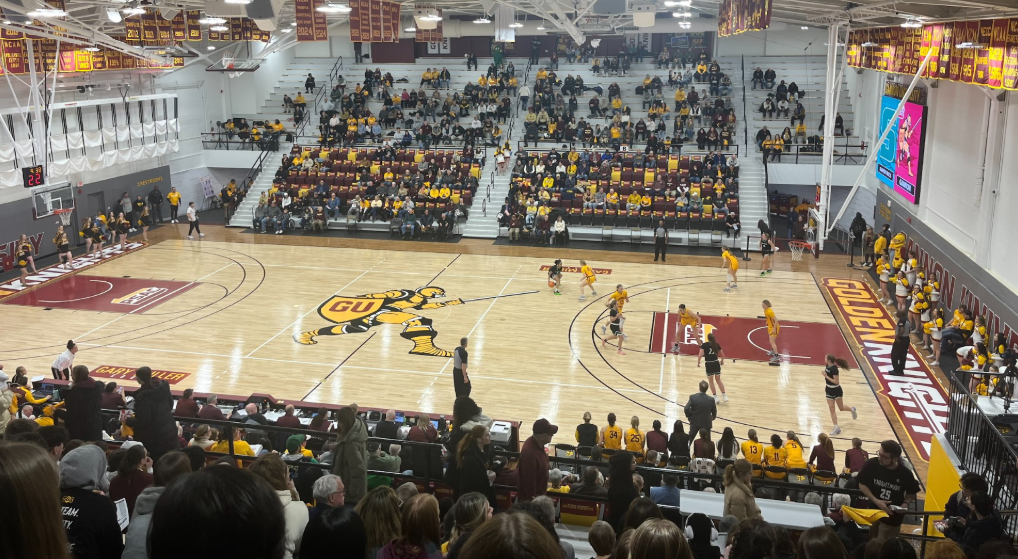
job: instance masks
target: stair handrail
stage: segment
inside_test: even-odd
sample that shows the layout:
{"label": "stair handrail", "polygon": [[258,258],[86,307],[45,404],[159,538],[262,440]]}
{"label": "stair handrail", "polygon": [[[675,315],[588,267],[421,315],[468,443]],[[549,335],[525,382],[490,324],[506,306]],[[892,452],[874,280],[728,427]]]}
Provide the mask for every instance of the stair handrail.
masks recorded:
{"label": "stair handrail", "polygon": [[[253,183],[254,180],[263,169],[264,162],[267,158],[269,153],[277,153],[277,150],[263,149],[254,163],[246,175],[244,181],[245,185],[249,180]],[[253,206],[251,212],[251,217],[253,218],[255,210],[257,206]]]}

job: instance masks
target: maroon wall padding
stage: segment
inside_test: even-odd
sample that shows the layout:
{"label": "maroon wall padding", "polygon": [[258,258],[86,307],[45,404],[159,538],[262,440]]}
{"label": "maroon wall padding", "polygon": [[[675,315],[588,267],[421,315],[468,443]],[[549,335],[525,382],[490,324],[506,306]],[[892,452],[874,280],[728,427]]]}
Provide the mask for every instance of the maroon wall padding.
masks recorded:
{"label": "maroon wall padding", "polygon": [[415,43],[413,39],[402,39],[395,43],[373,43],[371,47],[371,63],[375,64],[396,63],[415,63],[414,48]]}

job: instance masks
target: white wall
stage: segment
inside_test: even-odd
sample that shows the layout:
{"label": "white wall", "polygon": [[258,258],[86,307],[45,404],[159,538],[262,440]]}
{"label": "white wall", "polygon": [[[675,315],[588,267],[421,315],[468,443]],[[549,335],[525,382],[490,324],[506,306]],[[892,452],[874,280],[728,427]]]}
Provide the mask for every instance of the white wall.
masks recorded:
{"label": "white wall", "polygon": [[811,55],[826,56],[827,48],[824,44],[827,40],[827,30],[813,27],[803,31],[799,26],[782,24],[775,21],[770,29],[764,31],[743,33],[738,35],[718,38],[716,52],[718,56],[761,56],[800,56]]}
{"label": "white wall", "polygon": [[280,75],[294,57],[296,47],[285,50],[269,55],[261,64],[258,70],[244,74],[235,78],[229,78],[225,85],[225,90],[228,94],[229,100],[229,115],[256,113],[263,102],[279,83]]}
{"label": "white wall", "polygon": [[1018,125],[1018,96],[1010,94],[1005,103],[997,103],[1004,112],[1004,128],[1002,149],[996,151],[995,155],[1003,154],[998,176],[1003,177],[996,190],[996,203],[990,205],[992,213],[983,217],[991,222],[990,255],[988,262],[988,270],[1013,290],[1018,292],[1018,258],[1014,258],[1015,250],[1015,241],[1018,237],[1018,219],[1013,218],[1018,211],[1018,185],[1013,180],[1018,174]]}

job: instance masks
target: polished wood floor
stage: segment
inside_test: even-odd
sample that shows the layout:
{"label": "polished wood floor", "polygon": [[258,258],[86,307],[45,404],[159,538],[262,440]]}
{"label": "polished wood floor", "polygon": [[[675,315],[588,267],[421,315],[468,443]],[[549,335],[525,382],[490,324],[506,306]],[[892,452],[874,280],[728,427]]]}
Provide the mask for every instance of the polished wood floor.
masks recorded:
{"label": "polished wood floor", "polygon": [[[452,351],[461,336],[468,336],[473,397],[490,416],[523,421],[526,436],[534,419],[542,416],[561,426],[556,442],[573,442],[573,428],[589,410],[599,426],[612,411],[624,427],[635,414],[647,430],[656,418],[668,429],[704,374],[695,357],[647,353],[653,312],[674,311],[682,301],[699,313],[756,319],[761,313],[760,300],[770,299],[780,319],[833,324],[837,322],[813,277],[864,278],[840,256],[792,263],[788,253],[778,253],[772,276],[758,277],[759,259],[744,263],[738,292],[723,293],[724,277],[719,258],[671,255],[667,264],[654,263],[649,254],[492,245],[490,241],[468,240],[446,244],[292,235],[256,235],[232,229],[207,226],[204,240],[187,241],[184,226],[168,226],[149,232],[151,246],[78,273],[88,275],[199,282],[198,286],[145,313],[126,314],[2,305],[7,368],[25,364],[32,374],[45,374],[67,338],[79,342],[78,364],[142,366],[192,374],[175,387],[235,394],[265,392],[283,398],[451,413],[454,398],[451,359],[409,354],[414,342],[400,337],[403,325],[378,325],[362,333],[317,337],[318,345],[300,345],[293,338],[302,332],[333,325],[318,314],[318,306],[335,295],[351,296],[433,285],[446,289],[447,299],[468,299],[535,291],[539,292],[414,312],[433,321],[436,345]],[[740,359],[726,364],[723,377],[730,401],[720,405],[715,431],[731,426],[741,441],[751,426],[764,438],[791,429],[805,435],[802,443],[812,445],[817,434],[832,430],[820,367],[791,364],[773,367],[764,362]],[[842,375],[846,403],[859,407],[859,420],[841,413],[837,450],[844,450],[852,437],[861,437],[872,451],[880,440],[894,437],[895,429],[862,371],[856,369]],[[628,355],[600,349],[597,322],[604,312],[604,298],[618,282],[628,287],[631,301],[625,306]],[[551,295],[541,268],[557,258],[574,267],[582,257],[594,267],[612,269],[598,278],[598,296],[578,301],[579,274],[566,274],[562,296]]]}

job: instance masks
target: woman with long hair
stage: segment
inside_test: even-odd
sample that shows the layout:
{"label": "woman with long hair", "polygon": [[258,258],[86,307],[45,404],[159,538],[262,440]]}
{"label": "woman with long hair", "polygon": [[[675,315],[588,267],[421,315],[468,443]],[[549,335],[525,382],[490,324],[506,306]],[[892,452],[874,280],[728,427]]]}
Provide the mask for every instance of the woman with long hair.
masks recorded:
{"label": "woman with long hair", "polygon": [[631,428],[627,429],[625,433],[625,449],[633,453],[636,458],[638,463],[643,461],[646,437],[643,431],[639,429],[640,419],[634,415],[631,419]]}
{"label": "woman with long hair", "polygon": [[[764,448],[763,455],[762,465],[765,466],[787,468],[788,452],[784,447],[780,436],[776,434],[772,434],[770,441],[770,445]],[[785,479],[786,473],[773,473],[768,471],[764,473],[768,478],[775,479]]]}
{"label": "woman with long hair", "polygon": [[703,428],[698,431],[698,437],[693,444],[693,458],[703,458],[711,460],[715,460],[716,456],[716,445],[711,439],[711,433],[709,429]]}
{"label": "woman with long hair", "polygon": [[889,286],[891,267],[886,252],[880,254],[877,258],[875,268],[880,286],[881,296],[880,302],[885,305],[891,304],[892,301],[889,290]]}
{"label": "woman with long hair", "polygon": [[786,439],[784,445],[787,455],[787,469],[798,468],[805,469],[806,465],[804,458],[804,448],[795,432],[791,430],[786,432]]}
{"label": "woman with long hair", "polygon": [[126,241],[128,233],[131,229],[131,225],[122,212],[118,214],[116,222],[114,225],[114,229],[116,233],[116,236],[119,240],[121,250],[126,250]]}
{"label": "woman with long hair", "polygon": [[99,225],[93,222],[91,217],[86,217],[83,221],[81,236],[86,240],[86,255],[91,256],[96,259],[100,258],[102,249],[103,239]]}
{"label": "woman with long hair", "polygon": [[20,282],[22,287],[27,286],[25,282],[28,276],[28,269],[30,265],[33,269],[33,273],[37,273],[34,269],[34,261],[32,255],[33,249],[31,244],[28,240],[26,235],[22,234],[15,245],[15,264],[20,273]]}
{"label": "woman with long hair", "polygon": [[840,538],[829,526],[818,526],[807,530],[801,534],[798,543],[798,559],[849,559],[848,553]]}
{"label": "woman with long hair", "polygon": [[618,301],[614,298],[609,300],[608,305],[610,315],[608,324],[612,335],[602,338],[602,347],[606,346],[606,341],[618,339],[618,344],[617,353],[624,356],[623,345],[627,337],[622,330],[622,322],[624,318],[618,307]]}
{"label": "woman with long hair", "polygon": [[763,446],[759,441],[756,430],[751,428],[747,433],[748,440],[744,441],[741,445],[741,450],[744,458],[752,464],[755,465],[760,465],[763,457]]}
{"label": "woman with long hair", "polygon": [[682,456],[689,458],[689,438],[684,429],[684,423],[680,420],[676,420],[673,425],[673,430],[669,438],[668,445],[668,449],[673,457]]}
{"label": "woman with long hair", "polygon": [[491,436],[488,427],[484,425],[476,425],[462,438],[457,449],[456,458],[458,473],[457,479],[459,483],[454,487],[457,496],[469,493],[479,493],[485,496],[493,509],[497,507],[497,501],[491,483],[492,478],[489,477],[490,465],[484,450],[491,442]]}
{"label": "woman with long hair", "polygon": [[321,406],[312,418],[308,426],[309,430],[328,432],[331,427],[331,423],[329,420],[329,413],[327,409]]}
{"label": "woman with long hair", "polygon": [[57,249],[59,264],[61,265],[66,263],[69,268],[73,257],[71,253],[70,244],[67,233],[66,235],[63,225],[59,225],[53,242]]}
{"label": "woman with long hair", "polygon": [[770,236],[770,231],[762,232],[759,243],[759,249],[761,253],[761,270],[760,275],[763,276],[772,272],[772,254],[779,248],[772,240]]}
{"label": "woman with long hair", "polygon": [[200,447],[204,450],[208,450],[215,443],[212,437],[212,430],[210,426],[206,424],[200,424],[194,432],[192,439],[189,441],[188,446],[196,446]]}
{"label": "woman with long hair", "polygon": [[442,559],[443,556],[440,547],[441,534],[440,529],[439,506],[436,498],[429,494],[418,494],[405,503],[402,510],[400,526],[400,536],[383,547],[377,555],[378,559]]}
{"label": "woman with long hair", "polygon": [[924,333],[928,336],[931,349],[931,354],[928,356],[934,360],[929,364],[933,366],[938,366],[940,356],[942,335],[944,326],[944,321],[943,308],[937,306],[933,311],[932,321],[924,325]]}
{"label": "woman with long hair", "polygon": [[4,494],[4,505],[0,514],[0,539],[3,543],[2,557],[13,559],[48,559],[69,557],[67,539],[61,514],[60,476],[52,456],[36,444],[12,442],[0,445],[0,494]]}
{"label": "woman with long hair", "polygon": [[381,486],[373,489],[364,496],[357,504],[355,508],[356,513],[360,516],[365,526],[367,537],[367,557],[374,557],[386,545],[400,536],[400,509],[401,503],[394,490],[387,486]]}
{"label": "woman with long hair", "polygon": [[134,445],[128,449],[117,471],[117,475],[111,480],[109,494],[111,499],[115,501],[125,499],[129,515],[133,515],[136,500],[142,491],[154,483],[154,477],[147,471],[152,467],[153,462],[143,445]]}
{"label": "woman with long hair", "polygon": [[835,452],[832,439],[825,433],[818,434],[818,444],[813,447],[809,461],[809,465],[816,463],[816,469],[836,473],[837,471],[834,462]]}
{"label": "woman with long hair", "polygon": [[832,436],[839,434],[841,430],[838,423],[835,406],[841,411],[850,411],[852,416],[853,420],[857,418],[857,409],[854,407],[847,407],[843,401],[843,390],[840,384],[839,369],[849,370],[850,366],[846,359],[837,358],[831,354],[826,354],[826,366],[823,373],[826,383],[825,392],[828,405],[834,428],[831,433]]}
{"label": "woman with long hair", "polygon": [[471,492],[463,495],[459,498],[450,513],[454,518],[454,522],[449,539],[442,547],[442,552],[447,554],[447,558],[455,558],[459,551],[469,539],[472,533],[484,523],[492,518],[493,509],[485,495],[475,492]]}
{"label": "woman with long hair", "polygon": [[[596,281],[596,277],[592,268],[587,263],[584,259],[579,261],[581,268],[581,272],[584,276],[580,283],[580,300],[585,300],[584,289],[589,287],[593,296],[597,296],[597,293],[594,289],[594,284]],[[590,193],[588,189],[584,194]]]}
{"label": "woman with long hair", "polygon": [[647,521],[634,531],[630,548],[629,559],[692,559],[693,556],[688,543],[678,526],[669,520],[661,519],[653,519]]}
{"label": "woman with long hair", "polygon": [[484,559],[525,556],[531,559],[561,559],[563,555],[562,549],[551,534],[533,517],[525,513],[499,514],[481,525],[466,542],[458,555],[458,559]]}
{"label": "woman with long hair", "polygon": [[238,455],[255,456],[255,453],[249,444],[241,438],[242,433],[240,428],[230,425],[226,425],[221,427],[216,438],[216,442],[206,449],[208,452],[228,454],[231,439],[233,442],[233,455]]}
{"label": "woman with long hair", "polygon": [[[727,402],[728,398],[726,394],[724,385],[721,379],[721,366],[724,362],[724,354],[721,347],[717,342],[713,332],[707,333],[707,339],[700,346],[698,357],[698,368],[704,360],[705,362],[705,368],[709,383],[712,395],[718,402],[722,401]],[[717,397],[717,391],[715,387],[715,379],[721,391],[721,397]]]}
{"label": "woman with long hair", "polygon": [[725,468],[722,482],[725,488],[724,497],[724,515],[733,515],[741,521],[757,518],[762,518],[762,514],[756,503],[751,481],[752,477],[752,464],[744,459],[739,459]]}
{"label": "woman with long hair", "polygon": [[633,500],[639,498],[639,493],[633,481],[633,473],[636,467],[636,459],[633,453],[624,450],[616,453],[609,459],[608,497],[609,501],[609,515],[607,520],[615,529],[617,534],[622,533],[622,521],[625,514]]}
{"label": "woman with long hair", "polygon": [[643,496],[632,501],[624,516],[623,523],[623,532],[631,529],[635,529],[642,525],[646,520],[663,518],[663,513],[655,502]]}
{"label": "woman with long hair", "polygon": [[725,427],[721,437],[717,445],[718,455],[718,460],[736,460],[740,449],[739,444],[734,435],[734,430],[730,427]]}
{"label": "woman with long hair", "polygon": [[284,559],[288,559],[292,557],[301,540],[301,536],[308,522],[309,516],[308,507],[301,501],[293,484],[288,467],[279,454],[271,453],[259,457],[250,467],[251,473],[265,480],[275,492],[282,505],[285,518],[285,550]]}
{"label": "woman with long hair", "polygon": [[146,205],[143,210],[139,217],[138,224],[141,228],[143,233],[143,241],[148,243],[147,232],[152,223],[152,219],[149,212],[149,207]]}
{"label": "woman with long hair", "polygon": [[103,384],[90,377],[88,367],[84,365],[77,365],[72,368],[70,376],[72,382],[70,387],[61,391],[66,409],[66,424],[70,438],[86,441],[93,441],[102,440],[102,424],[101,407]]}

